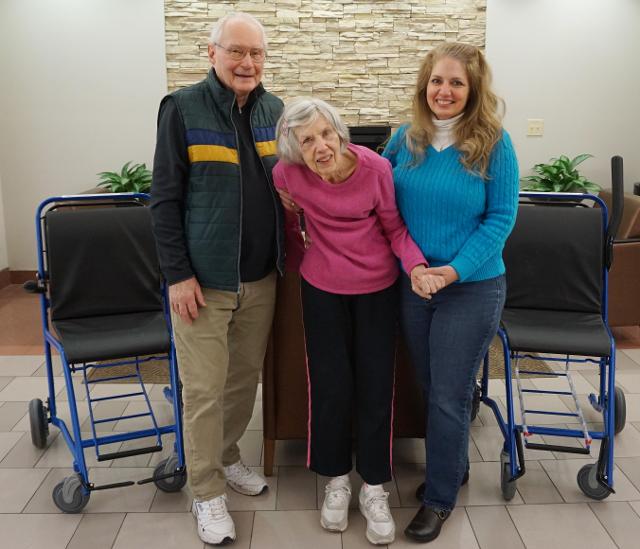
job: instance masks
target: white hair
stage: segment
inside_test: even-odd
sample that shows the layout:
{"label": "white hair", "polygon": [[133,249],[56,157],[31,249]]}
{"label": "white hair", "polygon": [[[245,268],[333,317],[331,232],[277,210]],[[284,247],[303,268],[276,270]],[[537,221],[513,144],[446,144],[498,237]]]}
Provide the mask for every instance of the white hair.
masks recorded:
{"label": "white hair", "polygon": [[256,25],[260,30],[262,37],[263,48],[266,50],[267,46],[267,41],[265,29],[258,19],[248,13],[240,12],[230,12],[222,17],[212,26],[209,38],[209,45],[219,44],[224,28],[229,21],[238,19]]}
{"label": "white hair", "polygon": [[299,142],[293,131],[295,128],[304,127],[314,122],[318,116],[324,117],[335,130],[340,139],[342,152],[346,151],[350,140],[348,128],[341,119],[337,109],[321,99],[306,97],[297,97],[287,103],[276,127],[278,157],[284,161],[296,164],[304,164]]}

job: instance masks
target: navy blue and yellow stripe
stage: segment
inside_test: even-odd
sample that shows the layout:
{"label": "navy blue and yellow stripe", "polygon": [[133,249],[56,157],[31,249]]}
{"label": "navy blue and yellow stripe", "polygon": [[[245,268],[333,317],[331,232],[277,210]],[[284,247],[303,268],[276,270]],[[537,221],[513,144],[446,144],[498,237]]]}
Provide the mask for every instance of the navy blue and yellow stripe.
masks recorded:
{"label": "navy blue and yellow stripe", "polygon": [[189,159],[191,163],[217,161],[238,164],[238,156],[234,134],[202,129],[191,129],[186,132]]}
{"label": "navy blue and yellow stripe", "polygon": [[[191,129],[186,132],[189,159],[191,163],[216,161],[239,164],[235,135],[234,134],[202,129]],[[254,128],[254,137],[259,157],[271,156],[276,154],[277,149],[275,137],[275,127]]]}
{"label": "navy blue and yellow stripe", "polygon": [[270,126],[268,127],[254,128],[254,137],[257,149],[260,157],[276,155],[277,151],[277,144],[275,136],[275,126]]}

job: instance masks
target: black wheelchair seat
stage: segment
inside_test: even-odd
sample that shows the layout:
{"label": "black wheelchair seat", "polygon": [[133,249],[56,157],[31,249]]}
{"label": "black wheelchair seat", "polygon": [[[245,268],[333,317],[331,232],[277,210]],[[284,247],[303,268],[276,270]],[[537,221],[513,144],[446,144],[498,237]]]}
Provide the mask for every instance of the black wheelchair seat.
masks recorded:
{"label": "black wheelchair seat", "polygon": [[163,311],[89,317],[54,321],[53,324],[64,347],[69,363],[84,363],[92,361],[123,358],[132,356],[168,352],[170,347],[170,342]]}
{"label": "black wheelchair seat", "polygon": [[600,313],[592,313],[568,311],[556,311],[528,309],[513,309],[505,308],[502,315],[501,326],[508,335],[510,350],[524,352],[542,352],[566,355],[576,355],[604,357],[609,355],[611,343],[605,326]]}

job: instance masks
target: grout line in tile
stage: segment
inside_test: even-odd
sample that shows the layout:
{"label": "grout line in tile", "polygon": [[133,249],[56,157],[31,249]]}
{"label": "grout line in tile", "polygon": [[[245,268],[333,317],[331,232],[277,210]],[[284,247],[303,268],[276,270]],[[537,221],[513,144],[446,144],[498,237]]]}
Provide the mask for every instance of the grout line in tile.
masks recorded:
{"label": "grout line in tile", "polygon": [[256,511],[253,511],[252,517],[251,530],[250,538],[249,543],[249,547],[251,547],[253,540],[253,536],[255,524],[255,519]]}
{"label": "grout line in tile", "polygon": [[614,459],[614,470],[617,475],[622,475],[632,487],[637,488],[636,486],[620,467],[615,464],[615,457]]}
{"label": "grout line in tile", "polygon": [[85,515],[83,514],[81,519],[78,522],[72,534],[69,538],[69,540],[65,547],[66,548],[68,548],[71,543],[71,541],[77,532],[83,520]]}
{"label": "grout line in tile", "polygon": [[479,539],[470,516],[468,512],[468,506],[464,506],[464,511],[468,520],[473,533],[476,540],[476,542],[479,548],[482,549],[482,546]]}
{"label": "grout line in tile", "polygon": [[125,513],[118,529],[112,543],[111,548],[112,549],[115,545],[121,531],[124,523],[129,513]]}
{"label": "grout line in tile", "polygon": [[[640,517],[640,511],[638,511],[633,507],[635,506],[630,505],[630,502],[627,502],[631,508],[634,513],[638,516]],[[634,502],[635,504],[635,501]]]}
{"label": "grout line in tile", "polygon": [[504,506],[507,512],[508,516],[511,521],[514,528],[517,534],[522,542],[524,548],[525,547],[526,549],[526,544],[524,539],[517,526],[510,512],[509,511],[509,505]]}
{"label": "grout line in tile", "polygon": [[[563,504],[568,504],[572,503],[568,501],[564,496],[558,485],[555,484],[552,478],[547,471],[543,464],[543,462],[548,461],[554,461],[552,460],[537,460],[541,468],[547,476],[553,486],[560,495],[563,501]],[[554,462],[557,463],[557,461]]]}
{"label": "grout line in tile", "polygon": [[32,495],[22,508],[20,512],[20,514],[24,513],[25,510],[30,503],[32,501],[36,494],[43,485],[46,480],[52,472],[53,468],[49,468],[49,471],[43,476],[42,480],[35,490],[34,491]]}
{"label": "grout line in tile", "polygon": [[[616,543],[616,542],[612,535],[609,531],[605,524],[601,521],[599,516],[595,512],[591,506],[592,504],[588,502],[587,505],[590,511],[595,517],[609,537],[614,545],[619,548],[621,547]],[[626,504],[630,507],[631,507],[628,503]]]}

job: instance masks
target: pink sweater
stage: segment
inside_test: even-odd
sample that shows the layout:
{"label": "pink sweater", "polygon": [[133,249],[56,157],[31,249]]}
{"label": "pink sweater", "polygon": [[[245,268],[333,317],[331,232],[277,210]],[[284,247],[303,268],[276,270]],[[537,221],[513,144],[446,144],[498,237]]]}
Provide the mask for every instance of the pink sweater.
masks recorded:
{"label": "pink sweater", "polygon": [[391,285],[399,274],[398,263],[395,256],[401,259],[404,270],[408,273],[417,265],[428,263],[409,234],[397,209],[390,162],[364,147],[350,144],[348,149],[357,156],[357,166],[352,175],[340,184],[329,184],[304,165],[290,164],[279,161],[273,170],[275,187],[289,191],[298,207],[304,210],[307,234],[312,241],[308,249],[302,248],[297,216],[287,212],[287,256],[298,254],[301,249],[304,254],[300,264],[300,273],[311,285],[325,291],[340,294],[361,294],[379,291]]}

